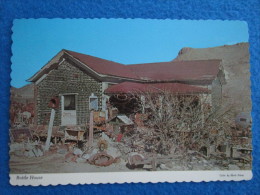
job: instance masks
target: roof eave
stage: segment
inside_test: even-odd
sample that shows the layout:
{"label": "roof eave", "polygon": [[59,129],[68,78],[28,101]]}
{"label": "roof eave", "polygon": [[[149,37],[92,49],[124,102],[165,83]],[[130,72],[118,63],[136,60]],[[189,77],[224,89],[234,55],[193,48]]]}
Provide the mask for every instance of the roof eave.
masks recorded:
{"label": "roof eave", "polygon": [[31,77],[25,81],[31,82],[35,82],[39,79],[36,78],[43,76],[40,74],[43,73],[43,72],[47,67],[52,65],[54,60],[60,55],[61,56],[63,56],[63,54],[65,50],[63,48],[61,51],[57,53],[54,57],[50,58],[52,59],[50,60],[37,72]]}

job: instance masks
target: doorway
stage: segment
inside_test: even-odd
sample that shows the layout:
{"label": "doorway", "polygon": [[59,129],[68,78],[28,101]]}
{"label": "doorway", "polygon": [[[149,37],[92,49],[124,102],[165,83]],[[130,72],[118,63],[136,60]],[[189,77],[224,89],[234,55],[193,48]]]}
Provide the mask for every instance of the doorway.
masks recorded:
{"label": "doorway", "polygon": [[71,125],[75,125],[77,124],[76,107],[76,94],[70,94],[66,95],[62,95],[61,97],[62,107],[61,120],[61,124],[62,126]]}

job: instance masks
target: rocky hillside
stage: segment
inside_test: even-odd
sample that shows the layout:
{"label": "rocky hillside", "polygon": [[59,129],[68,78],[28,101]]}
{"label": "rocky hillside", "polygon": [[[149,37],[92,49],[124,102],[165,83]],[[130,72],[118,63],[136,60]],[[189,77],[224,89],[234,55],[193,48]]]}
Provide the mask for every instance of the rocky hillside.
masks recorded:
{"label": "rocky hillside", "polygon": [[30,84],[26,85],[20,88],[11,87],[11,91],[10,89],[12,100],[18,102],[29,102],[27,101],[31,102],[33,100],[34,96],[34,91],[33,84]]}
{"label": "rocky hillside", "polygon": [[245,111],[247,112],[251,110],[251,104],[250,81],[250,76],[249,67],[250,69],[249,60],[249,43],[239,43],[234,45],[226,45],[217,47],[207,48],[185,48],[181,49],[175,61],[182,60],[191,60],[214,59],[222,59],[225,75],[227,82],[227,84],[223,86],[223,101],[224,105],[233,105],[232,108],[237,112],[241,112]]}

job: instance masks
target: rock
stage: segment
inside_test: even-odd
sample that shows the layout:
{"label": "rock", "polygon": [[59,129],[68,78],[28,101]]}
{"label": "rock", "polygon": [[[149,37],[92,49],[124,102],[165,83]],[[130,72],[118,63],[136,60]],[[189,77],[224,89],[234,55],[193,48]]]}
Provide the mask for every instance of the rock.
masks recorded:
{"label": "rock", "polygon": [[35,148],[31,150],[34,155],[34,157],[44,156],[43,155],[43,150],[42,152],[39,148]]}
{"label": "rock", "polygon": [[34,150],[30,150],[30,152],[29,150],[27,154],[28,156],[29,157],[36,157],[36,156],[33,151]]}
{"label": "rock", "polygon": [[108,152],[106,153],[110,155],[114,158],[116,158],[121,156],[121,154],[118,149],[117,149],[113,147],[109,147],[106,152]]}
{"label": "rock", "polygon": [[173,168],[177,171],[180,171],[184,169],[182,167],[177,165],[178,166],[176,166]]}
{"label": "rock", "polygon": [[14,150],[14,154],[17,156],[24,156],[25,154],[25,152],[20,150],[16,150],[15,152]]}
{"label": "rock", "polygon": [[118,163],[117,164],[121,162],[121,159],[118,157],[117,157],[114,159],[114,163]]}
{"label": "rock", "polygon": [[165,164],[160,164],[160,168],[163,170],[169,170],[169,166],[168,168]]}
{"label": "rock", "polygon": [[43,154],[43,151],[38,148],[38,156],[43,156],[44,152]]}
{"label": "rock", "polygon": [[29,157],[29,151],[25,151],[24,154],[24,156]]}
{"label": "rock", "polygon": [[188,164],[187,167],[190,171],[191,170],[193,169],[193,166],[190,164]]}
{"label": "rock", "polygon": [[89,154],[85,154],[81,156],[83,157],[82,158],[86,160],[87,160],[93,155]]}
{"label": "rock", "polygon": [[22,143],[13,143],[11,144],[10,145],[10,152],[13,152],[19,150],[23,150],[24,148],[24,144]]}
{"label": "rock", "polygon": [[65,156],[65,162],[73,162],[75,158],[74,154],[69,152],[69,154],[68,152]]}
{"label": "rock", "polygon": [[86,159],[82,158],[77,158],[76,161],[78,163],[85,163],[86,161]]}
{"label": "rock", "polygon": [[221,170],[221,169],[217,167],[213,167],[213,168],[210,169],[212,170]]}
{"label": "rock", "polygon": [[26,150],[30,150],[34,149],[34,145],[30,144],[31,143],[27,143],[26,142],[25,147]]}
{"label": "rock", "polygon": [[228,167],[229,170],[240,170],[240,169],[237,165],[231,164],[229,164]]}
{"label": "rock", "polygon": [[208,164],[208,161],[203,159],[202,161],[204,164]]}
{"label": "rock", "polygon": [[97,149],[93,149],[91,153],[91,154],[95,154],[98,153],[99,150]]}
{"label": "rock", "polygon": [[92,156],[97,153],[98,153],[98,149],[93,149],[92,151],[88,151],[88,153],[83,154],[82,157],[83,158],[87,160]]}
{"label": "rock", "polygon": [[104,141],[105,140],[109,143],[111,143],[111,140],[103,131],[101,137]]}
{"label": "rock", "polygon": [[62,154],[66,154],[67,153],[67,149],[63,148],[61,148],[57,150],[57,153]]}
{"label": "rock", "polygon": [[193,156],[192,157],[191,159],[194,161],[198,159],[197,158]]}
{"label": "rock", "polygon": [[70,152],[69,152],[65,155],[65,159],[70,158],[68,157],[72,156],[74,155]]}
{"label": "rock", "polygon": [[239,162],[238,161],[237,166],[241,167],[244,166],[244,163]]}
{"label": "rock", "polygon": [[152,169],[153,168],[151,164],[146,164],[142,167],[145,169]]}
{"label": "rock", "polygon": [[38,158],[39,156],[43,156],[44,155],[44,151],[39,148],[36,148],[38,154]]}
{"label": "rock", "polygon": [[172,169],[173,167],[173,163],[172,162],[168,162],[165,164],[168,168]]}
{"label": "rock", "polygon": [[82,155],[83,154],[82,150],[81,150],[78,148],[74,148],[73,154],[78,155]]}

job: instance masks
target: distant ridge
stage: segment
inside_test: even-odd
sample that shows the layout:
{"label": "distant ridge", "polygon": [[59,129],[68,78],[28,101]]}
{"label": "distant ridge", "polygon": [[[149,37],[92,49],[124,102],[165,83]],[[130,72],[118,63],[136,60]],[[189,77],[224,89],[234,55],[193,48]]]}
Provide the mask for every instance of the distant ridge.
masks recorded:
{"label": "distant ridge", "polygon": [[249,45],[246,41],[241,43],[239,43],[232,45],[227,45],[215,47],[207,48],[192,48],[186,47],[181,49],[177,57],[172,61],[193,60],[222,59],[222,63],[226,76],[227,84],[223,86],[223,92],[224,96],[223,99],[223,103],[225,104],[231,103],[237,112],[246,111],[251,111],[251,103],[250,80],[250,75],[249,68],[250,70],[249,59]]}

